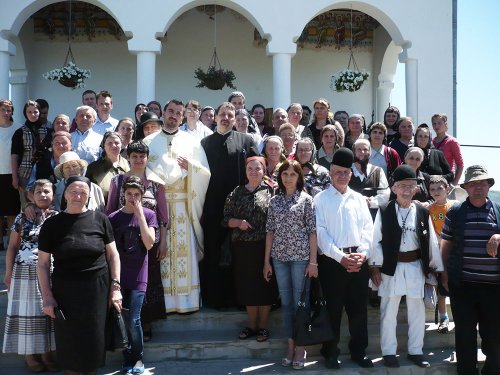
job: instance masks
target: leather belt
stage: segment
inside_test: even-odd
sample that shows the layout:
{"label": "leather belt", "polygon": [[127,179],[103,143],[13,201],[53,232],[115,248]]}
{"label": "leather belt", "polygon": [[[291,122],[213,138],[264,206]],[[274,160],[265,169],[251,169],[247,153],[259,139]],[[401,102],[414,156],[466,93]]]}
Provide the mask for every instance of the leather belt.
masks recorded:
{"label": "leather belt", "polygon": [[355,253],[357,251],[358,247],[359,246],[355,246],[351,247],[340,248],[338,249],[346,254],[348,254]]}
{"label": "leather belt", "polygon": [[414,250],[406,252],[399,252],[398,255],[398,262],[405,262],[405,263],[409,262],[413,262],[421,258],[420,250],[419,249],[415,249],[417,250]]}

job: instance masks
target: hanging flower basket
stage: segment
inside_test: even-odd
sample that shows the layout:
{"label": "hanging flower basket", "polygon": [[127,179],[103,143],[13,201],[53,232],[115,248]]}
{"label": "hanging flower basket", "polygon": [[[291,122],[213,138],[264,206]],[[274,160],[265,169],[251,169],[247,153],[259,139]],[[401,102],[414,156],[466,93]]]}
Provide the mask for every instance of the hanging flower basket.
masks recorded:
{"label": "hanging flower basket", "polygon": [[195,77],[200,82],[195,86],[199,88],[206,87],[211,90],[220,90],[226,85],[233,89],[237,88],[233,85],[233,81],[236,78],[233,72],[229,70],[218,69],[214,66],[210,66],[206,72],[199,68],[195,70]]}
{"label": "hanging flower basket", "polygon": [[63,86],[75,89],[78,88],[85,88],[85,80],[91,77],[91,73],[90,70],[84,69],[77,66],[74,62],[71,61],[63,67],[58,69],[54,69],[50,71],[43,74],[43,78],[50,80],[56,80]]}
{"label": "hanging flower basket", "polygon": [[354,71],[350,69],[346,69],[338,72],[332,75],[331,79],[330,88],[334,91],[341,92],[345,91],[354,92],[359,90],[367,79],[370,77],[370,73],[364,71]]}

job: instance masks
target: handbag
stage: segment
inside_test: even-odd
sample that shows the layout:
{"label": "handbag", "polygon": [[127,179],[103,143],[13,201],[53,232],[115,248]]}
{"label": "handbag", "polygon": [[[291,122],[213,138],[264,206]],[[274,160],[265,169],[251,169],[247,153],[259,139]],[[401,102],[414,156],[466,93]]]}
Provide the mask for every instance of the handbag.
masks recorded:
{"label": "handbag", "polygon": [[232,230],[229,230],[227,233],[225,238],[221,246],[221,253],[219,261],[219,266],[225,268],[231,267],[232,263]]}
{"label": "handbag", "polygon": [[[106,326],[106,350],[111,351],[125,349],[129,346],[128,337],[122,313],[118,311],[112,306],[108,312]],[[124,309],[121,310],[124,312]]]}
{"label": "handbag", "polygon": [[295,318],[294,329],[294,339],[297,346],[306,346],[318,344],[332,340],[334,336],[329,314],[323,294],[320,282],[318,278],[312,285],[315,285],[315,299],[309,308],[306,302],[308,296],[306,296],[307,282],[309,282],[309,278],[304,278],[304,283],[301,295],[298,304]]}
{"label": "handbag", "polygon": [[437,303],[437,299],[436,286],[434,285],[428,284],[426,283],[424,287],[424,298],[423,298],[425,306],[428,309],[434,311],[436,307]]}

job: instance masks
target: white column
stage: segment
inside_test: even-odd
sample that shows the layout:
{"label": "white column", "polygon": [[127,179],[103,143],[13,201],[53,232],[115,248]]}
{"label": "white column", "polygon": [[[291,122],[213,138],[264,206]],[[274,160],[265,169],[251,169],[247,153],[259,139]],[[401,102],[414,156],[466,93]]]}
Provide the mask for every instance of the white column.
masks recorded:
{"label": "white column", "polygon": [[275,53],[273,56],[273,107],[276,108],[278,107],[287,108],[291,101],[291,62],[292,54],[288,53]]}
{"label": "white column", "polygon": [[14,105],[17,109],[14,114],[14,119],[15,123],[19,123],[24,122],[24,118],[22,112],[22,106],[28,98],[27,85],[27,78],[28,72],[24,69],[18,69],[14,70],[11,70],[10,82],[11,88],[11,99]]}
{"label": "white column", "polygon": [[412,58],[408,58],[405,62],[406,66],[405,65],[406,73],[405,71],[406,89],[406,110],[407,116],[412,117],[414,125],[419,123],[418,118],[418,63],[417,59]]}
{"label": "white column", "polygon": [[379,84],[377,88],[376,97],[376,103],[377,103],[375,116],[375,120],[383,122],[383,118],[385,111],[389,105],[392,91],[394,87],[394,82],[391,80],[385,79],[379,76]]}
{"label": "white column", "polygon": [[137,53],[137,103],[142,102],[146,103],[152,100],[156,100],[155,96],[156,66],[156,52],[150,51],[141,51]]}
{"label": "white column", "polygon": [[7,40],[0,37],[0,98],[9,98],[9,94],[10,60],[10,56],[15,55],[16,50],[15,45]]}

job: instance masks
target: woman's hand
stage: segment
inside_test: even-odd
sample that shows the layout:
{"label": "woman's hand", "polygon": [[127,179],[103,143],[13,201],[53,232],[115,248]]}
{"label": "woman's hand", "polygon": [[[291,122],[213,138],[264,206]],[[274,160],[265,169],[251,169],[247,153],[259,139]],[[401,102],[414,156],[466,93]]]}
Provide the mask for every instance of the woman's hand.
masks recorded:
{"label": "woman's hand", "polygon": [[122,304],[122,296],[120,288],[117,288],[113,286],[112,285],[109,297],[109,306],[113,306],[116,310],[116,311],[121,312]]}
{"label": "woman's hand", "polygon": [[25,206],[24,212],[27,219],[31,221],[35,221],[36,217],[36,205],[33,203],[27,203]]}
{"label": "woman's hand", "polygon": [[272,267],[270,263],[269,262],[265,262],[263,270],[263,276],[264,278],[268,283],[271,279],[271,277],[273,273]]}
{"label": "woman's hand", "polygon": [[12,185],[14,189],[18,190],[19,188],[19,177],[18,179],[17,173],[12,173]]}
{"label": "woman's hand", "polygon": [[241,220],[240,225],[238,227],[240,230],[245,231],[249,229],[253,229],[253,228],[250,223],[248,223],[245,219]]}
{"label": "woman's hand", "polygon": [[309,263],[306,268],[305,271],[305,275],[306,277],[317,278],[318,276],[318,266]]}
{"label": "woman's hand", "polygon": [[42,309],[43,313],[49,316],[54,319],[56,318],[55,313],[55,309],[58,305],[56,301],[53,296],[46,296],[43,300],[43,305]]}
{"label": "woman's hand", "polygon": [[159,261],[163,260],[167,256],[168,252],[168,242],[166,238],[161,238],[158,247],[156,259]]}
{"label": "woman's hand", "polygon": [[11,272],[7,272],[5,273],[4,282],[7,287],[8,292],[10,289],[12,273]]}

